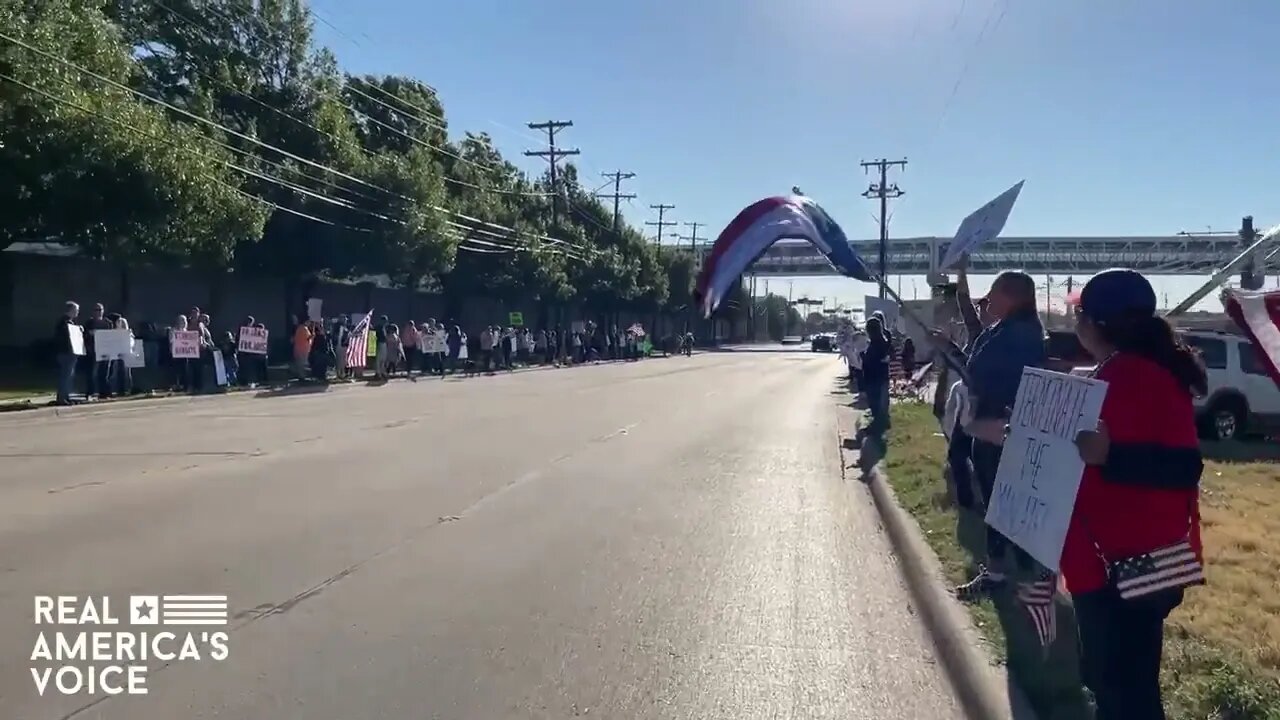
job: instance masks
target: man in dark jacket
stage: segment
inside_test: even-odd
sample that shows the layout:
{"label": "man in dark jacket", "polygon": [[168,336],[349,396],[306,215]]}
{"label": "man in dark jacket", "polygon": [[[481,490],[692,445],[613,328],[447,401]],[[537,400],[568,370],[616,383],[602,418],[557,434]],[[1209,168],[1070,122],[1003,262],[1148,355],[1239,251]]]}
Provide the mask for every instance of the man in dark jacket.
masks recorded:
{"label": "man in dark jacket", "polygon": [[69,301],[65,304],[63,316],[59,317],[55,325],[53,339],[57,365],[57,384],[56,405],[72,405],[70,397],[74,383],[77,359],[77,353],[72,341],[73,334],[80,338],[79,351],[84,351],[83,330],[77,321],[79,307],[77,303]]}
{"label": "man in dark jacket", "polygon": [[109,330],[114,328],[114,324],[105,317],[105,308],[102,303],[98,303],[93,306],[91,317],[84,324],[86,359],[88,370],[88,395],[108,397],[112,394],[109,382],[112,360],[98,360],[96,353],[95,333],[99,330]]}
{"label": "man in dark jacket", "polygon": [[[1036,307],[1036,287],[1033,279],[1023,272],[1007,271],[996,278],[988,295],[988,313],[996,320],[974,339],[969,349],[966,368],[971,384],[968,389],[973,421],[1006,421],[1013,407],[1024,367],[1041,367],[1045,360],[1045,334]],[[987,527],[987,563],[973,580],[956,589],[961,598],[972,599],[1005,585],[1005,555],[1011,544],[1002,534]],[[974,437],[971,461],[985,502],[989,505],[1002,450],[1002,446]],[[1030,570],[1035,562],[1023,551],[1015,546],[1011,548],[1019,567]]]}

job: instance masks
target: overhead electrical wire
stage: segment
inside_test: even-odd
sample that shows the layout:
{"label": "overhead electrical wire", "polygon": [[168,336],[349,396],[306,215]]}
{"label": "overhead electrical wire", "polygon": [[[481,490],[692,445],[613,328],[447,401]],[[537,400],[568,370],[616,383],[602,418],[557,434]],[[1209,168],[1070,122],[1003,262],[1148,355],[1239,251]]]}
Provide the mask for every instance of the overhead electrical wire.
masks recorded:
{"label": "overhead electrical wire", "polygon": [[[499,169],[481,164],[440,147],[425,142],[379,120],[337,98],[331,98],[340,106],[353,114],[430,150],[487,171]],[[278,108],[272,106],[197,69],[197,74],[254,102],[325,135],[336,142],[352,144],[349,139],[339,138]],[[345,88],[400,114],[433,127],[444,129],[444,125],[436,125],[395,108],[352,86],[350,80],[356,79],[392,97],[397,97],[368,81],[348,74]],[[482,191],[500,194],[537,197],[548,197],[548,193],[530,192],[486,187],[444,175],[443,180],[448,183]],[[183,13],[158,0],[151,0],[156,6],[216,42],[222,41],[205,26]],[[255,16],[247,16],[260,26],[271,41],[272,30]],[[373,156],[372,151],[361,145],[355,144],[362,152]],[[215,10],[216,14],[230,21],[227,15]],[[154,50],[144,43],[154,55]]]}
{"label": "overhead electrical wire", "polygon": [[[6,41],[76,70],[81,73],[147,101],[158,105],[204,125],[209,126],[296,161],[372,189],[380,191],[408,202],[415,202],[410,198],[368,182],[354,176],[316,162],[265,142],[198,115],[165,101],[134,89],[47,51],[0,31],[0,40]],[[514,229],[468,217],[439,206],[429,205],[431,209],[471,221],[498,228],[513,234],[518,234]],[[571,245],[565,241],[538,235],[537,239],[553,243]]]}

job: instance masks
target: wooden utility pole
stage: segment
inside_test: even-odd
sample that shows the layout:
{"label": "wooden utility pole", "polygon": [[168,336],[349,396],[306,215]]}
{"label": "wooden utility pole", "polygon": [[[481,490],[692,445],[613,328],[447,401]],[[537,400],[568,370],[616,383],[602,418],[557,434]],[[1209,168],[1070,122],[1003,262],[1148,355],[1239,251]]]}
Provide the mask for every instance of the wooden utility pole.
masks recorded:
{"label": "wooden utility pole", "polygon": [[661,247],[663,231],[665,227],[672,227],[678,225],[678,223],[665,221],[665,211],[674,209],[674,205],[657,204],[648,206],[658,211],[658,222],[646,221],[647,226],[657,226],[657,244]]}
{"label": "wooden utility pole", "polygon": [[545,131],[548,138],[548,149],[535,151],[525,151],[525,155],[531,157],[541,157],[548,160],[550,167],[550,173],[552,200],[553,223],[558,223],[559,205],[558,165],[560,159],[569,156],[580,155],[580,149],[559,149],[556,145],[556,133],[562,129],[573,127],[573,121],[548,121],[539,123],[527,123],[528,129]]}
{"label": "wooden utility pole", "polygon": [[696,222],[685,222],[684,224],[690,227],[692,233],[687,237],[690,241],[690,248],[696,263],[697,257],[697,245],[698,237],[697,232],[699,227],[705,227],[705,224]]}
{"label": "wooden utility pole", "polygon": [[895,184],[889,184],[887,175],[890,167],[906,167],[907,159],[892,161],[883,159],[860,162],[865,172],[874,167],[879,170],[879,183],[872,182],[863,196],[869,199],[878,199],[880,204],[879,221],[880,229],[879,252],[879,271],[880,281],[879,296],[882,300],[886,294],[884,284],[887,280],[887,260],[888,224],[887,201],[906,194]]}
{"label": "wooden utility pole", "polygon": [[613,230],[616,235],[619,231],[620,205],[620,200],[625,199],[634,199],[637,197],[635,193],[622,194],[620,191],[620,185],[623,180],[633,178],[637,175],[632,172],[626,172],[619,170],[612,173],[601,173],[602,176],[613,180],[614,186],[614,191],[612,194],[602,193],[598,193],[597,197],[604,199],[612,199],[614,204],[613,211]]}

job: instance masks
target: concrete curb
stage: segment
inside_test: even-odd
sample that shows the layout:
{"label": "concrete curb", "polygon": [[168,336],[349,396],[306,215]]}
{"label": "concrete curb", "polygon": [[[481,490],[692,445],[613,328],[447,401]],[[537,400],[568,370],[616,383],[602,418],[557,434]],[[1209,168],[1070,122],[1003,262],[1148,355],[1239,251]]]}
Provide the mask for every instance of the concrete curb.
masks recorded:
{"label": "concrete curb", "polygon": [[984,642],[974,627],[966,611],[944,586],[941,566],[914,519],[899,505],[882,469],[878,465],[870,471],[865,481],[900,567],[908,590],[936,650],[940,662],[966,716],[972,720],[1036,720],[1036,715],[1022,692],[981,648]]}

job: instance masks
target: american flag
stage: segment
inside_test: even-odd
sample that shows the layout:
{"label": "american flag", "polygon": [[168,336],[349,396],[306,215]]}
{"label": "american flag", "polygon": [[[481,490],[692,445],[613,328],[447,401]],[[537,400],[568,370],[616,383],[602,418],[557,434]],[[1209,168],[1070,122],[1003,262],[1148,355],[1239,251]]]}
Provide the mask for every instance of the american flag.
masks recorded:
{"label": "american flag", "polygon": [[1223,302],[1226,312],[1247,335],[1251,341],[1258,360],[1275,382],[1280,386],[1280,291],[1262,292],[1252,292],[1240,290],[1231,290],[1224,293]]}
{"label": "american flag", "polygon": [[1187,539],[1178,543],[1160,548],[1152,552],[1116,561],[1111,566],[1112,578],[1121,597],[1126,600],[1144,596],[1158,591],[1204,584],[1203,567]]}
{"label": "american flag", "polygon": [[165,595],[161,599],[162,624],[169,625],[226,625],[228,604],[226,595]]}
{"label": "american flag", "polygon": [[1016,598],[1029,614],[1042,648],[1047,648],[1055,641],[1057,632],[1056,611],[1053,599],[1058,582],[1054,576],[1049,575],[1030,582],[1019,583],[1017,587]]}
{"label": "american flag", "polygon": [[364,368],[367,364],[368,340],[372,317],[372,309],[356,324],[349,334],[345,360],[347,368]]}

